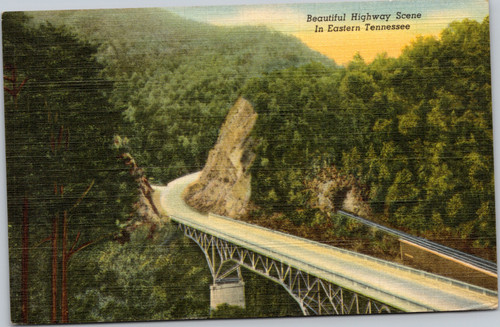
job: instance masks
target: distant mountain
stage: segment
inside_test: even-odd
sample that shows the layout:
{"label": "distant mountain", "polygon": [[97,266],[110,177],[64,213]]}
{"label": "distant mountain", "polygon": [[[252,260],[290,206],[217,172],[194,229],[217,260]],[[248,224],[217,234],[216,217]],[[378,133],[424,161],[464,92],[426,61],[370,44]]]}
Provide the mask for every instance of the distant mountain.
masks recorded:
{"label": "distant mountain", "polygon": [[493,261],[496,257],[492,119],[490,72],[489,23],[487,18],[481,23],[468,20],[453,23],[443,31],[440,38],[419,38],[406,48],[398,59],[381,55],[367,65],[359,55],[345,68],[334,68],[316,63],[274,71],[250,80],[241,93],[258,116],[250,131],[243,133],[233,126],[245,127],[253,114],[234,115],[231,111],[221,130],[219,142],[211,152],[217,159],[210,157],[199,181],[191,186],[186,198],[189,204],[202,211],[208,211],[248,220],[270,227],[328,243],[345,241],[351,249],[362,249],[370,255],[380,255],[390,259],[400,255],[399,246],[387,240],[377,240],[377,236],[338,217],[333,219],[336,210],[342,209],[409,233]]}
{"label": "distant mountain", "polygon": [[68,26],[85,40],[101,43],[99,57],[106,65],[107,76],[115,82],[113,98],[114,104],[123,110],[126,126],[122,133],[130,137],[130,151],[148,174],[160,180],[165,181],[202,168],[207,158],[209,149],[215,144],[219,128],[229,109],[239,96],[240,90],[249,79],[259,77],[268,72],[318,61],[329,67],[336,67],[334,62],[309,48],[296,38],[260,27],[249,26],[233,27],[220,27],[184,19],[164,9],[157,8],[137,9],[35,12],[29,13],[37,24],[48,21],[52,24]]}

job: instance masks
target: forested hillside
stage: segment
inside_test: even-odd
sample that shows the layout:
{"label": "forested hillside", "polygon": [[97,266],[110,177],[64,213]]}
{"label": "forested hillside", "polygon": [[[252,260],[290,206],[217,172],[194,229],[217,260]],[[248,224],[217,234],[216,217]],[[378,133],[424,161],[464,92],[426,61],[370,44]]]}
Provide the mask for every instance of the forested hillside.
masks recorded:
{"label": "forested hillside", "polygon": [[[208,296],[209,274],[202,255],[194,244],[179,240],[179,235],[169,226],[160,227],[140,226],[141,218],[137,211],[139,188],[122,156],[129,152],[148,177],[164,182],[201,168],[217,136],[219,126],[246,81],[270,71],[303,64],[314,60],[333,66],[327,59],[307,48],[296,39],[260,28],[221,28],[188,21],[160,9],[128,11],[6,13],[3,17],[3,38],[8,186],[9,234],[12,320],[16,322],[49,323],[198,318],[209,318]],[[261,306],[256,301],[245,315],[289,315],[298,313],[296,307],[281,304],[284,291],[274,288],[274,298]],[[266,283],[248,293],[250,298],[259,298],[271,289]],[[217,315],[226,315],[222,309]]]}
{"label": "forested hillside", "polygon": [[75,291],[71,282],[72,262],[81,260],[80,253],[95,244],[111,239],[120,232],[120,225],[134,219],[132,204],[136,201],[137,190],[124,165],[117,160],[118,149],[112,149],[112,141],[121,124],[121,112],[111,105],[107,95],[112,89],[112,83],[102,78],[99,72],[104,68],[92,56],[98,51],[94,45],[80,41],[65,29],[46,25],[33,29],[27,27],[28,18],[20,12],[4,16],[2,28],[5,36],[3,40],[5,94],[7,179],[8,197],[11,288],[13,321],[45,322],[68,322],[68,304]]}
{"label": "forested hillside", "polygon": [[[211,278],[200,250],[168,225],[156,226],[143,225],[137,211],[139,187],[122,159],[127,152],[141,170],[140,176],[162,184],[202,168],[228,110],[240,95],[248,99],[259,116],[251,135],[256,156],[251,169],[251,211],[246,220],[372,254],[398,255],[389,248],[397,241],[337,217],[334,212],[346,204],[372,220],[495,260],[495,231],[489,40],[489,22],[462,21],[453,23],[437,38],[417,38],[397,59],[381,55],[368,64],[359,55],[343,68],[291,37],[259,27],[218,27],[186,20],[161,9],[135,9],[131,10],[9,13],[3,15],[3,36],[12,321],[33,323],[144,320],[210,317],[208,287]],[[225,307],[212,313],[214,317],[300,315],[293,301],[283,301],[284,290],[246,272],[248,310]]]}
{"label": "forested hillside", "polygon": [[[343,201],[347,191],[356,187],[360,200],[370,204],[371,218],[400,229],[495,260],[495,230],[489,36],[489,23],[487,19],[481,23],[466,20],[453,23],[438,38],[418,38],[396,59],[380,56],[367,65],[359,55],[344,69],[339,70],[319,64],[314,64],[272,72],[249,82],[243,93],[254,105],[259,117],[253,134],[258,144],[252,175],[252,198],[258,207],[253,219],[269,219],[278,213],[298,227],[318,228],[328,235],[331,225],[328,211],[320,213],[314,203],[319,196],[330,196],[333,203]],[[328,194],[320,194],[314,186],[330,180],[345,186]]]}
{"label": "forested hillside", "polygon": [[241,88],[248,79],[261,76],[263,73],[316,61],[322,62],[328,66],[334,66],[333,62],[302,44],[298,39],[260,27],[247,26],[241,27],[219,27],[183,19],[162,8],[97,11],[39,12],[35,14],[36,21],[48,19],[55,24],[70,24],[81,37],[101,43],[99,58],[106,63],[106,76],[116,83],[112,98],[115,107],[123,112],[127,126],[126,134],[130,139],[131,151],[149,175],[159,181],[166,182],[176,177],[199,170],[203,167],[209,150],[215,143],[219,129],[227,112],[237,98]]}

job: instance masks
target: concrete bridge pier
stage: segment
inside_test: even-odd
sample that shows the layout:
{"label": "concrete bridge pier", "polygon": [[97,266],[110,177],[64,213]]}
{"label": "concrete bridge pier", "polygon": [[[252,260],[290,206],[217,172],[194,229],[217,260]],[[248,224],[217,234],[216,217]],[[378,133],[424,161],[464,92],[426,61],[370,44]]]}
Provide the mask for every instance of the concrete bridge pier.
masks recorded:
{"label": "concrete bridge pier", "polygon": [[205,257],[214,282],[210,287],[210,309],[214,310],[220,305],[225,303],[229,305],[246,308],[244,284],[241,266],[272,280],[284,287],[300,307],[304,315],[364,314],[391,312],[390,308],[381,302],[374,301],[370,298],[348,290],[282,262],[233,244],[217,237],[180,223],[179,228],[200,247]]}
{"label": "concrete bridge pier", "polygon": [[210,306],[211,310],[217,309],[217,306],[225,303],[232,306],[237,306],[245,309],[245,294],[244,287],[245,283],[240,279],[227,278],[227,279],[220,280],[210,286]]}

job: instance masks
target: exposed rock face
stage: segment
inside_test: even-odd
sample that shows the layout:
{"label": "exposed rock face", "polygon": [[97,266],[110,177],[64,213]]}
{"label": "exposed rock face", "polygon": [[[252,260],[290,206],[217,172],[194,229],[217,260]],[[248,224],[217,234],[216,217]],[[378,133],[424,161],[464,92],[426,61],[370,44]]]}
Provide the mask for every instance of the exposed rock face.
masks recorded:
{"label": "exposed rock face", "polygon": [[353,176],[342,176],[335,167],[331,167],[322,170],[316,178],[308,183],[308,187],[312,192],[313,196],[311,206],[319,209],[325,212],[333,212],[340,209],[365,217],[369,216],[371,212],[370,208],[367,202],[363,200],[363,191]]}
{"label": "exposed rock face", "polygon": [[134,158],[128,153],[123,153],[121,157],[125,164],[130,167],[129,174],[134,178],[137,183],[140,193],[138,203],[136,203],[136,211],[139,216],[142,217],[143,221],[147,221],[153,218],[158,218],[160,214],[153,200],[153,195],[154,191],[148,180],[145,175],[143,170],[139,168]]}
{"label": "exposed rock face", "polygon": [[249,169],[256,155],[252,150],[253,142],[250,134],[255,124],[257,116],[251,105],[247,100],[240,98],[230,110],[222,127],[216,144],[210,152],[205,166],[198,180],[189,186],[185,191],[184,198],[189,205],[203,212],[210,212],[234,218],[239,218],[247,214],[251,191],[251,177]]}
{"label": "exposed rock face", "polygon": [[[135,213],[139,219],[135,220],[130,219],[126,225],[118,234],[114,236],[115,240],[122,244],[130,241],[130,234],[138,227],[145,224],[150,225],[150,232],[147,238],[152,238],[157,226],[161,222],[160,217],[161,215],[157,208],[153,198],[154,196],[154,191],[147,178],[144,172],[137,164],[131,153],[123,153],[119,156],[123,161],[125,165],[129,166],[129,172],[136,182],[139,190],[139,196],[138,200],[134,205]],[[115,137],[115,145],[122,141]]]}

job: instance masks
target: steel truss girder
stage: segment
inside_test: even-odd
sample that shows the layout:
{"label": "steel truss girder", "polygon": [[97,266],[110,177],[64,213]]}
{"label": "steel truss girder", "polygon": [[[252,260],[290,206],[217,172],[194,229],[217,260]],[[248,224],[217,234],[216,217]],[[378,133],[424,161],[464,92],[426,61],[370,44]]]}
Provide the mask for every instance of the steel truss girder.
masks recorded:
{"label": "steel truss girder", "polygon": [[265,256],[183,224],[178,223],[178,228],[201,248],[206,258],[214,283],[227,277],[236,272],[241,281],[241,274],[240,267],[242,266],[283,286],[286,290],[299,305],[304,315],[335,315],[358,314],[392,313],[395,309],[377,301],[331,283],[287,264]]}

